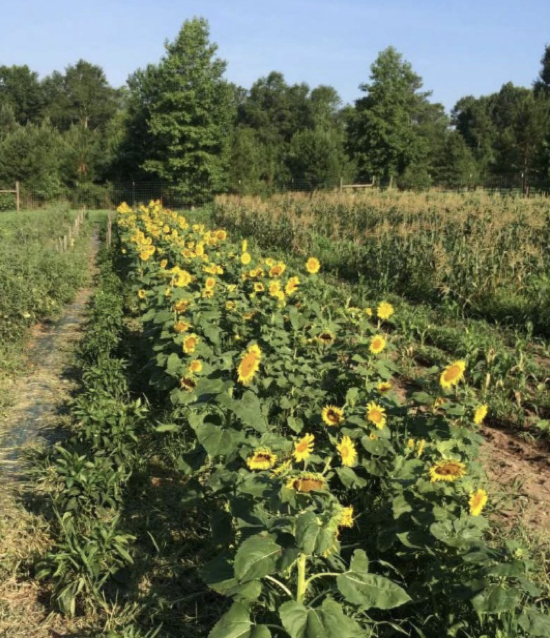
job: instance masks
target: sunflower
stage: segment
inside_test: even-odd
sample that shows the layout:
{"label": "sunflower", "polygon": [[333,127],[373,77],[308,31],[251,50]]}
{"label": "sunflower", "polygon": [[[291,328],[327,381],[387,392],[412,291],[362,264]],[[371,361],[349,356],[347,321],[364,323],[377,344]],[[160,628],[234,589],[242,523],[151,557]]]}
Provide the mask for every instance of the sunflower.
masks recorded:
{"label": "sunflower", "polygon": [[292,467],[292,459],[287,459],[287,460],[281,463],[277,468],[273,469],[272,474],[276,476],[277,476],[285,472]]}
{"label": "sunflower", "polygon": [[320,333],[317,338],[323,345],[328,346],[332,345],[333,342],[334,344],[335,339],[335,335],[331,332],[327,330]]}
{"label": "sunflower", "polygon": [[246,463],[250,470],[267,470],[273,467],[276,463],[277,459],[277,455],[272,452],[270,448],[262,447],[255,450],[253,454],[248,457]]}
{"label": "sunflower", "polygon": [[177,287],[185,287],[191,283],[192,279],[192,275],[188,272],[184,270],[181,270],[176,273],[173,279],[173,285]]}
{"label": "sunflower", "polygon": [[344,420],[344,414],[342,409],[331,405],[327,405],[322,410],[322,418],[324,422],[327,426],[336,426],[341,424]]}
{"label": "sunflower", "polygon": [[322,475],[313,473],[305,473],[297,477],[290,478],[286,484],[286,487],[299,492],[309,492],[315,490],[319,490],[325,488],[325,480]]}
{"label": "sunflower", "polygon": [[375,335],[371,340],[369,348],[370,352],[374,354],[379,354],[385,349],[386,345],[386,341],[384,337],[380,335]]}
{"label": "sunflower", "polygon": [[386,423],[386,413],[384,408],[374,402],[370,402],[367,406],[367,420],[374,424],[377,429],[383,429]]}
{"label": "sunflower", "polygon": [[190,323],[186,321],[179,320],[174,324],[174,328],[175,332],[180,333],[187,332],[191,327],[191,323]]}
{"label": "sunflower", "polygon": [[306,264],[306,270],[311,274],[316,274],[320,269],[320,263],[318,259],[314,257],[310,257],[307,261]]}
{"label": "sunflower", "polygon": [[377,386],[377,390],[382,394],[386,393],[387,392],[392,389],[392,384],[389,382],[380,382]]}
{"label": "sunflower", "polygon": [[146,291],[142,289],[140,289],[137,294],[138,294],[138,298],[143,300],[144,299],[146,298]]}
{"label": "sunflower", "polygon": [[385,320],[389,319],[394,313],[394,309],[392,305],[387,302],[383,301],[379,305],[377,309],[377,315],[380,319]]}
{"label": "sunflower", "polygon": [[349,467],[351,467],[355,464],[357,457],[357,452],[355,447],[349,436],[344,436],[341,441],[337,446],[337,449],[340,454],[341,458],[342,465]]}
{"label": "sunflower", "polygon": [[255,374],[258,372],[262,353],[260,348],[256,343],[255,345],[250,346],[243,356],[238,366],[238,381],[245,385],[250,384]]}
{"label": "sunflower", "polygon": [[258,293],[263,292],[265,291],[265,287],[263,283],[261,282],[257,282],[255,283],[254,284],[254,292]]}
{"label": "sunflower", "polygon": [[461,360],[458,360],[449,365],[442,373],[440,377],[440,384],[442,388],[446,389],[458,384],[463,377],[466,366],[465,361]]}
{"label": "sunflower", "polygon": [[248,243],[246,239],[245,239],[243,240],[242,241],[242,245],[241,247],[242,253],[247,253]]}
{"label": "sunflower", "polygon": [[165,269],[168,263],[168,260],[166,259],[164,259],[160,261],[160,267],[161,269]]}
{"label": "sunflower", "polygon": [[488,495],[484,489],[479,489],[470,495],[469,502],[470,516],[479,516],[482,511],[487,503],[488,499]]}
{"label": "sunflower", "polygon": [[364,310],[365,314],[369,317],[372,317],[373,313],[372,308],[368,307],[367,306]]}
{"label": "sunflower", "polygon": [[314,438],[315,438],[313,434],[307,434],[294,444],[295,448],[293,454],[295,460],[299,462],[308,458],[311,454],[313,450],[314,444]]}
{"label": "sunflower", "polygon": [[476,408],[474,416],[474,422],[476,425],[480,425],[484,422],[483,421],[487,415],[488,411],[488,407],[486,404],[482,404]]}
{"label": "sunflower", "polygon": [[227,234],[225,230],[217,230],[219,231],[215,231],[216,238],[220,241],[224,241],[226,239],[227,235]]}
{"label": "sunflower", "polygon": [[426,445],[426,441],[425,439],[421,439],[417,444],[417,451],[416,453],[417,457],[421,457],[424,451]]}
{"label": "sunflower", "polygon": [[235,306],[235,302],[234,301],[228,300],[226,303],[225,308],[226,306],[226,310],[230,311],[234,310]]}
{"label": "sunflower", "polygon": [[280,283],[278,280],[271,282],[269,286],[269,292],[271,296],[276,296],[281,290]]}
{"label": "sunflower", "polygon": [[249,321],[255,316],[256,312],[256,311],[252,310],[254,311],[248,311],[242,314],[242,316],[243,320],[248,321]]}
{"label": "sunflower", "polygon": [[185,377],[181,379],[180,384],[183,389],[190,392],[195,389],[196,385],[195,381],[191,378],[189,377]]}
{"label": "sunflower", "polygon": [[353,506],[350,506],[343,508],[339,515],[338,522],[338,527],[344,527],[351,528],[353,525]]}
{"label": "sunflower", "polygon": [[251,256],[248,252],[244,252],[241,256],[241,262],[243,265],[247,265],[250,264],[251,260]]}
{"label": "sunflower", "polygon": [[450,459],[446,459],[438,462],[429,469],[430,478],[431,482],[444,481],[452,482],[463,477],[466,473],[465,465],[460,461]]}
{"label": "sunflower", "polygon": [[207,288],[203,290],[201,296],[204,298],[209,298],[209,299],[214,297],[214,290],[210,288]]}
{"label": "sunflower", "polygon": [[195,351],[199,341],[199,337],[193,333],[186,337],[183,342],[183,349],[186,354],[189,354]]}
{"label": "sunflower", "polygon": [[285,291],[287,295],[290,295],[294,293],[298,288],[300,284],[300,279],[296,276],[294,276],[289,279],[285,287]]}
{"label": "sunflower", "polygon": [[286,270],[286,266],[283,262],[279,262],[270,268],[269,275],[269,276],[273,278],[277,278],[281,276],[284,272]]}
{"label": "sunflower", "polygon": [[199,373],[202,371],[203,365],[202,361],[198,359],[196,359],[191,361],[188,368],[189,372],[194,373]]}
{"label": "sunflower", "polygon": [[213,289],[215,287],[216,283],[216,279],[213,277],[208,277],[205,281],[205,288],[209,289]]}

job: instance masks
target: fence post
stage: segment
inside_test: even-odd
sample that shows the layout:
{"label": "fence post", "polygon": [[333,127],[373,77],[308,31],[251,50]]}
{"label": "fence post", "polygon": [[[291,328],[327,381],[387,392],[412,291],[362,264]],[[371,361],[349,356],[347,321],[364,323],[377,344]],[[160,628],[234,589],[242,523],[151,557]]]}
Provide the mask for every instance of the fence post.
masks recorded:
{"label": "fence post", "polygon": [[20,211],[20,188],[19,181],[15,181],[16,201],[16,212],[19,213]]}

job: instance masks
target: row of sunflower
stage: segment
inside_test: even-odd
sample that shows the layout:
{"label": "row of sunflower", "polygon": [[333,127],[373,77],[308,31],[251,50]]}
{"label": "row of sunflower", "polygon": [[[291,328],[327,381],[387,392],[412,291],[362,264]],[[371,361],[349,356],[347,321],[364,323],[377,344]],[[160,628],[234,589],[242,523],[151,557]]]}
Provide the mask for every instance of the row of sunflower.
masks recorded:
{"label": "row of sunflower", "polygon": [[376,308],[357,308],[321,279],[321,263],[313,256],[306,260],[302,272],[293,272],[282,260],[258,254],[246,241],[232,244],[223,229],[211,230],[153,202],[136,210],[120,206],[118,228],[134,302],[141,317],[152,356],[149,382],[160,400],[170,399],[171,423],[161,429],[179,432],[188,446],[178,465],[189,477],[189,492],[211,515],[212,560],[203,567],[203,578],[210,588],[234,602],[212,630],[210,638],[288,636],[293,638],[413,635],[483,635],[533,635],[544,616],[525,604],[529,562],[517,561],[517,547],[489,548],[483,538],[488,522],[482,514],[488,500],[476,459],[480,437],[477,431],[487,407],[476,405],[464,381],[466,362],[457,360],[442,371],[432,369],[424,387],[413,391],[397,381],[391,342],[393,307],[383,300]]}

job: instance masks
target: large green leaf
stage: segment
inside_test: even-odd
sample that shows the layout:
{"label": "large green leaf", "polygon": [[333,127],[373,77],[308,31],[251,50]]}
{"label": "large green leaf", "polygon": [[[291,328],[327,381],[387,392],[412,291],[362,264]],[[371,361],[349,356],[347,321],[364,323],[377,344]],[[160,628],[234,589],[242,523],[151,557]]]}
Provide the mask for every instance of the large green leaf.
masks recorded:
{"label": "large green leaf", "polygon": [[297,547],[304,553],[311,556],[314,552],[322,529],[316,515],[312,512],[307,512],[297,517],[296,522],[296,532],[295,534]]}
{"label": "large green leaf", "polygon": [[210,633],[208,638],[270,638],[271,633],[268,627],[264,625],[255,625],[250,619],[250,615],[248,609],[239,603],[235,603],[222,617],[216,624]]}
{"label": "large green leaf", "polygon": [[263,577],[275,571],[276,567],[276,563],[283,549],[268,536],[255,535],[244,541],[240,546],[235,557],[234,570],[235,576],[240,582],[244,582]]}
{"label": "large green leaf", "polygon": [[534,610],[528,610],[521,615],[519,619],[519,626],[530,635],[539,638],[548,638],[550,635],[550,616],[546,614],[543,614]]}
{"label": "large green leaf", "polygon": [[194,428],[200,443],[204,448],[210,457],[214,457],[222,455],[229,455],[235,450],[241,438],[238,432],[230,428],[224,428],[221,426],[210,423],[203,423]]}
{"label": "large green leaf", "polygon": [[365,609],[375,608],[382,609],[390,609],[402,605],[411,600],[409,596],[404,589],[389,579],[378,575],[365,573],[352,572],[342,574],[336,578],[339,591],[348,601]]}
{"label": "large green leaf", "polygon": [[506,589],[500,585],[492,585],[478,594],[472,599],[472,603],[475,609],[478,613],[497,613],[510,611],[516,608],[521,596],[520,590],[516,589]]}
{"label": "large green leaf", "polygon": [[309,608],[298,602],[292,601],[285,603],[280,607],[279,612],[283,626],[292,638],[350,638],[358,633],[359,628],[356,623],[345,615],[340,604],[327,598],[320,607]]}

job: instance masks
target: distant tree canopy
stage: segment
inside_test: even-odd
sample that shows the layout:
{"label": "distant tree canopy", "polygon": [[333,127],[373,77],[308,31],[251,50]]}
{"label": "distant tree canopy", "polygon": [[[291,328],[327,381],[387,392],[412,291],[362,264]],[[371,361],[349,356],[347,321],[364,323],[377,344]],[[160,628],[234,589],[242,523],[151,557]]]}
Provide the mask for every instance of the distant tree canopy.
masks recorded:
{"label": "distant tree canopy", "polygon": [[344,105],[334,87],[323,85],[311,89],[306,83],[288,84],[281,72],[273,71],[244,89],[225,79],[226,63],[217,56],[217,46],[210,41],[208,22],[200,17],[185,21],[173,42],[166,42],[163,59],[131,74],[125,88],[111,87],[102,68],[83,59],[42,79],[27,66],[0,66],[0,187],[18,180],[45,200],[73,188],[95,188],[110,181],[162,181],[188,203],[207,202],[217,191],[262,194],[290,188],[308,190],[337,186],[340,180],[369,182],[406,188],[498,186],[548,189],[550,178],[550,44],[544,48],[539,72],[531,88],[506,84],[496,93],[479,97],[465,96],[458,101],[448,116],[441,104],[431,102],[421,77],[393,46],[381,51],[371,66],[369,80],[358,85],[362,94],[353,105]]}

